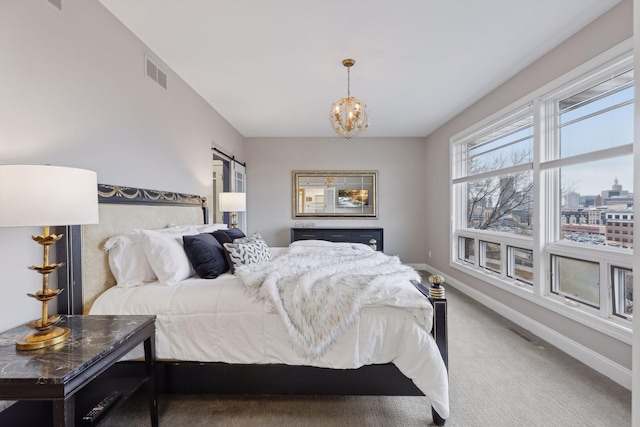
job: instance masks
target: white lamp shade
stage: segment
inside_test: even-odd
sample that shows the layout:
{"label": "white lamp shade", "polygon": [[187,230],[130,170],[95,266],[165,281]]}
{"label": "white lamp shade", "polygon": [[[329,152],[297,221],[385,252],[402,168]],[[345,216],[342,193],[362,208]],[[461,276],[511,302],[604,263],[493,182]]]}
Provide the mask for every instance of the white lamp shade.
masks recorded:
{"label": "white lamp shade", "polygon": [[246,211],[246,193],[224,192],[219,194],[219,210],[222,212],[233,212]]}
{"label": "white lamp shade", "polygon": [[98,223],[98,209],[97,174],[92,171],[73,168],[42,165],[0,165],[0,227],[37,226],[44,226],[94,224]]}

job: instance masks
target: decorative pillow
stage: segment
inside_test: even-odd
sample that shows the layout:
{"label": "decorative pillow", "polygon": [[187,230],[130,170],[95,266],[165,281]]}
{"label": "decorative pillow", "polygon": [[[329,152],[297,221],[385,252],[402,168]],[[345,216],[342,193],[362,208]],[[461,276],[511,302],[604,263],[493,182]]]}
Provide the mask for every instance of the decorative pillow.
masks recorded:
{"label": "decorative pillow", "polygon": [[192,265],[199,277],[206,279],[213,279],[229,270],[226,253],[224,248],[212,234],[199,234],[191,236],[183,236],[184,250]]}
{"label": "decorative pillow", "polygon": [[233,265],[232,272],[235,271],[235,267],[242,265],[268,261],[271,259],[270,251],[266,243],[262,238],[259,233],[253,233],[251,236],[242,238],[235,239],[232,243],[227,243],[223,244]]}
{"label": "decorative pillow", "polygon": [[221,244],[228,243],[232,243],[234,239],[242,238],[246,237],[242,230],[235,228],[226,229],[214,231],[212,234]]}
{"label": "decorative pillow", "polygon": [[140,285],[157,279],[156,275],[148,261],[141,243],[141,235],[133,233],[113,236],[106,241],[104,248],[108,253],[109,266],[118,286],[125,287],[131,287]]}
{"label": "decorative pillow", "polygon": [[222,245],[224,245],[224,243],[232,243],[233,241],[225,231],[226,230],[219,230],[212,233],[211,233],[214,238]]}
{"label": "decorative pillow", "polygon": [[194,229],[183,229],[176,233],[154,230],[137,230],[142,237],[142,245],[148,261],[156,275],[160,283],[171,286],[193,275],[191,264],[183,248],[183,235],[195,235],[199,233]]}
{"label": "decorative pillow", "polygon": [[246,237],[245,233],[240,229],[238,228],[230,228],[232,229],[222,230],[224,232],[233,240]]}

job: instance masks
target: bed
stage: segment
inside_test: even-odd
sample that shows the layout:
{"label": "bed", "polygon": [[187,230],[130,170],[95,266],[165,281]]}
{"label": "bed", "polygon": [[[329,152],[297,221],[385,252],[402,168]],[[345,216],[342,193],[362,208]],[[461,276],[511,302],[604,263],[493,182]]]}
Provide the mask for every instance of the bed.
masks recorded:
{"label": "bed", "polygon": [[[71,282],[64,297],[58,303],[60,312],[71,314],[156,314],[159,391],[163,393],[329,394],[426,395],[431,405],[434,422],[442,426],[449,413],[448,394],[446,332],[446,299],[427,301],[428,289],[417,282],[412,274],[400,266],[385,265],[381,273],[368,276],[369,283],[380,282],[368,301],[348,322],[326,326],[335,333],[329,341],[323,335],[312,340],[315,346],[309,344],[308,333],[317,327],[312,325],[303,335],[298,322],[292,327],[279,301],[287,301],[277,294],[273,299],[258,298],[259,285],[269,281],[271,288],[265,295],[277,289],[273,276],[281,277],[290,262],[319,262],[311,259],[321,252],[335,251],[344,258],[350,256],[372,260],[375,251],[358,244],[336,244],[325,242],[298,242],[287,248],[268,248],[270,260],[267,264],[239,265],[235,274],[225,273],[212,280],[195,277],[183,278],[168,286],[165,280],[146,283],[141,286],[117,286],[104,247],[109,239],[139,229],[151,230],[197,226],[209,232],[217,227],[205,225],[207,215],[205,199],[196,196],[100,184],[98,190],[100,205],[100,224],[80,227],[66,227],[66,251],[57,258],[66,258],[67,268],[59,274],[60,286]],[[116,366],[121,372],[142,369],[140,362],[125,361]],[[292,338],[292,330],[301,333],[297,341]],[[348,309],[334,317],[347,318]],[[303,323],[307,312],[296,314]],[[298,306],[297,299],[287,309]],[[308,289],[322,289],[315,284]]]}

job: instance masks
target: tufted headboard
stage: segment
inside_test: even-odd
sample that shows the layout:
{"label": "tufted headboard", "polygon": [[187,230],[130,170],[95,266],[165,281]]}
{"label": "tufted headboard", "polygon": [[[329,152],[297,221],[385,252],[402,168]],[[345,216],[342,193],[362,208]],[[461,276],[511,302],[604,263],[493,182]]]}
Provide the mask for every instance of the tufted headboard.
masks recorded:
{"label": "tufted headboard", "polygon": [[103,292],[115,284],[115,280],[109,269],[108,254],[103,248],[107,239],[114,235],[128,233],[137,228],[144,229],[162,228],[170,225],[201,224],[207,222],[206,198],[200,196],[127,187],[98,184],[99,224],[79,226],[59,227],[55,232],[65,234],[65,244],[57,248],[57,260],[65,262],[67,267],[58,271],[58,287],[66,290],[57,298],[59,314],[87,314],[96,298]]}

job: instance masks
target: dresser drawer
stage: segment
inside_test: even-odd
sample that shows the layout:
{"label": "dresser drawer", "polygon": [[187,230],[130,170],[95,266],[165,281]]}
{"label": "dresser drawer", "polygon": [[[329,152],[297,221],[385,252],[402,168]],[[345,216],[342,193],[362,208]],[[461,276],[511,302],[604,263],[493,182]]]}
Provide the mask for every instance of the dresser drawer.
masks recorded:
{"label": "dresser drawer", "polygon": [[334,242],[352,242],[351,238],[353,234],[349,231],[337,230],[330,231],[323,231],[323,240],[326,240]]}
{"label": "dresser drawer", "polygon": [[382,244],[382,233],[377,231],[351,231],[351,241],[356,243],[360,243],[369,244],[371,240],[375,240],[377,244]]}
{"label": "dresser drawer", "polygon": [[299,240],[324,240],[324,233],[319,230],[307,229],[309,230],[295,230],[292,237],[292,241]]}

